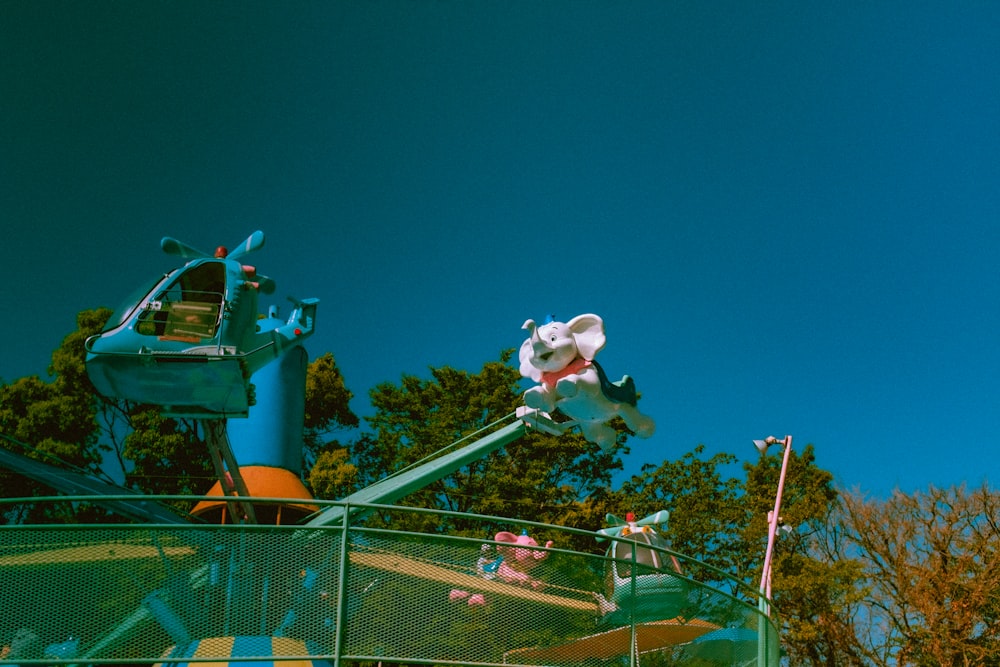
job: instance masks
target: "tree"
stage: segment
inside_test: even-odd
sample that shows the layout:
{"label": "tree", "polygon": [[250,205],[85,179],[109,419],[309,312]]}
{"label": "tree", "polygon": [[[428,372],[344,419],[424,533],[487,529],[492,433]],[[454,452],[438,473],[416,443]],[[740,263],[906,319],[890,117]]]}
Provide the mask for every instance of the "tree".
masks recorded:
{"label": "tree", "polygon": [[[16,452],[58,467],[65,467],[106,478],[100,466],[106,446],[101,443],[93,387],[86,374],[84,363],[84,340],[98,331],[111,312],[105,309],[80,312],[77,317],[78,329],[65,337],[52,356],[47,372],[53,381],[45,382],[37,376],[29,376],[0,387],[0,432],[28,445],[30,450]],[[26,497],[51,494],[45,486],[16,474],[0,470],[0,484],[6,497]],[[41,520],[38,508],[23,508],[30,520]],[[49,513],[43,515],[46,520],[63,520]]]}
{"label": "tree", "polygon": [[[196,420],[168,418],[161,415],[155,407],[136,405],[115,399],[103,399],[108,410],[117,412],[127,423],[129,431],[124,441],[123,458],[130,462],[126,479],[129,485],[149,493],[180,495],[202,495],[216,479],[205,442],[204,428]],[[332,354],[328,353],[312,361],[308,366],[306,375],[303,444],[303,470],[315,470],[317,475],[323,475],[329,461],[322,453],[339,448],[339,443],[324,440],[331,434],[357,427],[360,419],[348,408],[352,394],[346,387]],[[317,459],[322,459],[322,465],[316,470]]]}
{"label": "tree", "polygon": [[857,636],[861,649],[874,658],[872,664],[956,666],[1000,664],[1000,495],[986,486],[971,490],[963,486],[944,489],[931,488],[909,495],[897,491],[886,501],[866,498],[858,492],[845,494],[840,519],[849,547],[863,565],[869,593],[858,611],[868,628]]}
{"label": "tree", "polygon": [[[601,495],[610,484],[613,471],[622,467],[617,455],[623,449],[626,436],[623,431],[614,450],[607,452],[575,435],[555,437],[532,431],[509,445],[400,501],[406,505],[563,524],[586,514],[579,511],[585,498]],[[370,391],[375,414],[367,419],[372,430],[352,445],[352,460],[360,472],[358,481],[362,486],[433,454],[467,437],[470,441],[495,421],[512,414],[521,402],[520,375],[509,363],[513,350],[502,351],[499,361],[488,362],[475,374],[446,367],[430,368],[430,380],[404,374],[399,385],[384,382]],[[453,523],[447,530],[462,530]]]}
{"label": "tree", "polygon": [[[774,599],[782,625],[782,640],[792,664],[812,665],[859,664],[859,656],[841,624],[831,622],[849,613],[863,591],[859,586],[860,566],[840,553],[837,558],[829,558],[831,551],[823,548],[823,541],[829,534],[830,520],[840,498],[831,473],[818,467],[813,446],[808,443],[800,453],[793,449],[790,456],[779,521],[786,529],[780,531],[774,547],[773,576]],[[736,569],[741,578],[759,587],[764,539],[767,534],[768,515],[773,509],[780,471],[780,457],[762,456],[757,462],[744,464],[746,474],[742,539]]]}
{"label": "tree", "polygon": [[[111,482],[116,480],[133,489],[152,494],[202,494],[215,478],[198,421],[164,417],[153,407],[97,394],[86,372],[84,341],[102,330],[112,312],[106,308],[81,311],[77,317],[77,330],[67,335],[54,353],[49,367],[50,383],[32,375],[0,387],[0,432],[30,446],[29,451],[17,451],[58,467],[72,468]],[[310,363],[307,373],[303,459],[310,464],[323,451],[340,445],[324,441],[332,433],[356,427],[360,421],[349,408],[350,393],[332,355],[326,354]],[[14,473],[0,470],[0,482],[6,497],[26,497],[51,494],[51,489]],[[22,519],[42,518],[28,512]]]}
{"label": "tree", "polygon": [[357,489],[360,472],[357,466],[349,460],[350,452],[348,448],[341,446],[337,443],[332,443],[317,455],[316,463],[309,469],[307,475],[308,483],[315,497],[326,499],[338,499],[348,495]]}
{"label": "tree", "polygon": [[739,481],[733,478],[723,478],[722,468],[734,462],[735,456],[720,452],[703,461],[704,445],[697,445],[694,450],[683,455],[678,460],[667,460],[658,466],[646,464],[638,475],[624,482],[613,503],[615,513],[621,516],[630,511],[640,518],[662,509],[670,511],[669,528],[666,532],[674,550],[697,559],[709,565],[728,572],[734,571],[733,553],[737,550],[743,513],[740,502],[741,492]]}
{"label": "tree", "polygon": [[349,404],[354,395],[347,388],[342,375],[332,354],[327,353],[310,362],[307,372],[305,393],[304,438],[308,454],[307,462],[321,451],[328,444],[324,439],[332,434],[356,428],[361,424],[358,416],[350,409]]}
{"label": "tree", "polygon": [[865,633],[871,630],[861,610],[870,593],[861,562],[850,555],[839,518],[839,511],[835,503],[822,522],[816,522],[812,530],[797,532],[794,538],[800,545],[781,559],[778,594],[781,616],[785,623],[782,639],[786,651],[796,665],[848,665],[855,666],[888,664],[877,659],[858,639]]}
{"label": "tree", "polygon": [[37,451],[95,473],[101,458],[98,446],[99,430],[96,422],[93,389],[85,370],[83,341],[105,321],[110,312],[98,310],[81,312],[77,318],[78,330],[66,336],[52,356],[47,373],[54,379],[46,384],[37,376],[26,377],[0,388],[0,431],[23,441],[33,443]]}
{"label": "tree", "polygon": [[[205,446],[203,434],[199,434],[196,424],[191,421],[163,417],[156,408],[149,406],[136,406],[127,412],[128,424],[131,430],[124,440],[123,456],[129,463],[125,477],[126,485],[154,495],[200,495],[206,493],[215,480],[215,474]],[[190,502],[174,503],[186,510],[190,510],[192,506]]]}
{"label": "tree", "polygon": [[349,459],[350,449],[329,436],[357,428],[360,423],[358,416],[350,409],[349,403],[353,395],[348,389],[332,354],[328,353],[311,362],[307,371],[304,420],[305,466],[308,484],[315,496],[320,498],[335,499],[343,497],[356,489],[360,476],[358,469]]}
{"label": "tree", "polygon": [[[723,452],[704,458],[704,446],[698,445],[694,450],[658,466],[646,465],[640,474],[625,482],[612,502],[618,512],[633,511],[639,517],[664,508],[671,512],[667,536],[675,550],[726,573],[742,584],[730,592],[751,601],[759,588],[768,527],[767,516],[773,509],[781,462],[780,457],[762,457],[754,462],[744,464],[745,480],[726,476],[726,468],[735,463],[735,456]],[[801,454],[791,451],[781,511],[782,524],[789,528],[776,543],[773,570],[773,591],[783,630],[783,640],[792,664],[839,664],[852,653],[835,633],[844,627],[829,621],[857,600],[858,565],[850,560],[831,559],[817,546],[839,497],[829,472],[816,467],[813,446],[807,445]],[[695,568],[691,574],[703,580],[712,576],[710,571]]]}

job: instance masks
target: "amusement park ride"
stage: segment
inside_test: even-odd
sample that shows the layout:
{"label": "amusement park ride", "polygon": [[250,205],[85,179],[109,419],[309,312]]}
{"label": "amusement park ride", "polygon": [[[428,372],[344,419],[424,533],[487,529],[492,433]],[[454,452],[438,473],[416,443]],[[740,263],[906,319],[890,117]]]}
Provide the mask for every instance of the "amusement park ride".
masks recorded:
{"label": "amusement park ride", "polygon": [[[94,387],[105,396],[158,407],[162,414],[199,420],[219,480],[187,517],[135,492],[50,467],[0,448],[0,464],[65,492],[115,497],[106,505],[138,522],[161,526],[297,526],[286,545],[276,549],[286,558],[315,551],[316,534],[349,526],[376,507],[388,506],[519,438],[530,429],[560,435],[577,426],[587,439],[608,446],[608,419],[618,416],[640,437],[652,435],[653,420],[638,412],[633,381],[610,382],[593,357],[605,345],[603,322],[595,315],[582,315],[568,322],[524,323],[530,335],[521,348],[521,373],[540,384],[527,391],[516,421],[434,459],[402,471],[327,506],[313,498],[300,479],[307,356],[303,343],[313,334],[318,299],[293,300],[292,314],[283,321],[274,307],[260,317],[259,294],[273,294],[275,283],[243,260],[264,245],[264,234],[257,230],[231,253],[222,247],[209,255],[168,237],[161,241],[163,251],[186,262],[137,292],[110,319],[105,330],[86,341],[86,368]],[[582,615],[594,625],[590,634],[503,653],[508,664],[581,664],[624,656],[634,665],[643,651],[672,651],[672,664],[777,664],[754,641],[746,659],[713,662],[694,650],[720,641],[731,651],[723,623],[690,614],[700,592],[660,533],[670,514],[664,510],[642,519],[608,517],[609,527],[596,531],[597,540],[609,541],[604,593],[548,587],[529,570],[559,550],[503,531],[484,549],[478,565],[463,570],[446,563],[374,548],[375,536],[338,547],[354,567],[372,573],[355,600],[340,608],[347,623],[362,625],[367,603],[387,576],[401,576],[451,588],[451,597],[472,605],[503,599]],[[104,660],[102,652],[151,623],[168,636],[172,646],[160,648],[163,665],[210,657],[278,664],[279,656],[296,656],[290,667],[339,657],[344,648],[340,630],[326,647],[297,643],[308,605],[327,595],[321,567],[302,565],[297,591],[279,623],[250,628],[223,624],[229,637],[193,630],[191,616],[172,608],[169,594],[158,588],[143,599],[142,608],[90,643],[55,643],[42,650],[35,631],[21,628],[0,657],[0,664],[93,664]],[[237,574],[253,570],[251,561],[237,567],[236,552],[246,555],[246,547],[168,546],[155,539],[150,553],[164,559],[170,548],[215,554],[187,577],[186,587],[206,591],[227,571],[232,581],[224,587],[229,605],[236,598]],[[25,548],[0,549],[0,572],[26,562]],[[253,589],[258,601],[276,596],[270,583]],[[341,573],[338,600],[349,589]],[[319,614],[329,627],[333,615],[327,611]],[[448,657],[457,664],[481,664]],[[231,565],[220,569],[227,553]]]}

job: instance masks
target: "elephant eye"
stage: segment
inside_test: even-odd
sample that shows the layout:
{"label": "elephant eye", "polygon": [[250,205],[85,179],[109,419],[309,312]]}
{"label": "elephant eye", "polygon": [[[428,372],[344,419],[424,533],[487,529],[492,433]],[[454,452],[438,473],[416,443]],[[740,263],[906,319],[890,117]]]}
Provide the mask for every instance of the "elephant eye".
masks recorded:
{"label": "elephant eye", "polygon": [[557,336],[556,335],[552,335],[551,337],[550,335],[550,339],[553,343],[554,342],[557,340]]}

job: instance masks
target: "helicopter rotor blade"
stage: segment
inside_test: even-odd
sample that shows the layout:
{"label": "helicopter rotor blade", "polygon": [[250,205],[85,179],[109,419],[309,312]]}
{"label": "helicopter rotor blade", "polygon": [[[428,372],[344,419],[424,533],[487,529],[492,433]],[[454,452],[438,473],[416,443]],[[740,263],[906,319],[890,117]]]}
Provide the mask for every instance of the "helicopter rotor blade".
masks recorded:
{"label": "helicopter rotor blade", "polygon": [[670,512],[666,510],[661,510],[636,522],[637,525],[659,525],[666,524],[669,519]]}
{"label": "helicopter rotor blade", "polygon": [[247,239],[229,253],[228,258],[233,260],[257,250],[263,246],[265,241],[264,233],[258,229],[250,235]]}
{"label": "helicopter rotor blade", "polygon": [[[609,526],[596,531],[599,541],[620,535],[625,527],[629,523],[610,513],[606,515],[606,520]],[[665,525],[669,518],[669,511],[665,510],[660,510],[642,519],[631,522],[638,526],[655,525]]]}
{"label": "helicopter rotor blade", "polygon": [[605,519],[609,526],[596,531],[598,541],[617,536],[621,533],[623,527],[627,525],[627,522],[614,515],[615,514],[607,513]]}
{"label": "helicopter rotor blade", "polygon": [[184,259],[193,259],[206,257],[210,257],[210,255],[188,245],[171,237],[164,237],[161,241],[161,247],[166,254],[178,256]]}
{"label": "helicopter rotor blade", "polygon": [[597,535],[597,540],[601,541],[608,538],[617,536],[621,533],[623,526],[613,526],[611,527],[603,528],[596,531]]}

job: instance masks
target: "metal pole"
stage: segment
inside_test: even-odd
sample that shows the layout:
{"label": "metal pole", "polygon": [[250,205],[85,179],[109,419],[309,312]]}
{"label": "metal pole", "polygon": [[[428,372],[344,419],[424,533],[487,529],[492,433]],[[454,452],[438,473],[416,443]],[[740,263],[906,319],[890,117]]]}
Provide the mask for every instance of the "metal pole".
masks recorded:
{"label": "metal pole", "polygon": [[638,650],[638,633],[636,625],[637,589],[637,543],[633,543],[631,550],[630,585],[631,596],[630,611],[629,615],[630,619],[630,667],[638,667],[639,663]]}
{"label": "metal pole", "polygon": [[351,514],[346,504],[341,519],[340,552],[340,569],[338,574],[337,593],[337,607],[334,642],[334,658],[333,663],[334,667],[341,667],[341,653],[343,649],[346,618],[348,603],[347,597],[348,593],[347,581],[350,564],[350,553],[349,534],[351,523]]}
{"label": "metal pole", "polygon": [[784,486],[792,444],[792,435],[787,435],[784,440],[784,451],[774,509],[768,516],[768,538],[758,600],[758,653],[757,666],[762,667],[771,667],[768,663],[771,652],[769,644],[770,634],[769,628],[771,589],[771,575],[773,552],[779,518]]}
{"label": "metal pole", "polygon": [[769,516],[768,525],[768,539],[760,588],[761,598],[766,601],[765,608],[769,615],[770,589],[769,582],[773,556],[773,552],[779,518],[784,486],[792,444],[792,435],[787,435],[784,440],[784,452],[773,513]]}

